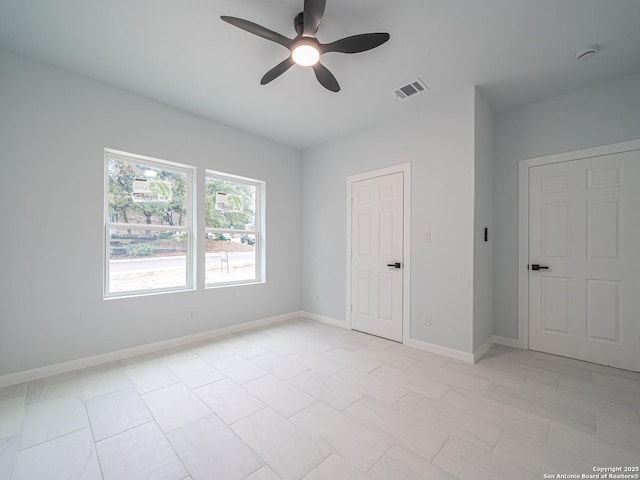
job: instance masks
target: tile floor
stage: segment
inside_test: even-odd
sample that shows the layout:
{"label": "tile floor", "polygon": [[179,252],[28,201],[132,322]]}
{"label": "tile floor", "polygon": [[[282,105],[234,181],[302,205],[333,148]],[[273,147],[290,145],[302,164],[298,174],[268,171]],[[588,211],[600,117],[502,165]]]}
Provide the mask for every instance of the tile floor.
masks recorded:
{"label": "tile floor", "polygon": [[494,346],[477,365],[467,364],[381,339],[304,319],[298,319],[194,345],[0,389],[0,479],[17,480],[127,479],[198,480],[292,480],[543,479],[545,474],[591,474],[595,467],[640,467],[640,374],[558,357]]}

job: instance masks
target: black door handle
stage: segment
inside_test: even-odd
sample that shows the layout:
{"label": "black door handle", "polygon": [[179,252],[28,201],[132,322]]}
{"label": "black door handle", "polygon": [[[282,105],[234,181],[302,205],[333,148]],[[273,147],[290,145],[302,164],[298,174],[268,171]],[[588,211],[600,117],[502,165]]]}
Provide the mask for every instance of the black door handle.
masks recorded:
{"label": "black door handle", "polygon": [[549,270],[549,268],[548,266],[544,266],[537,264],[532,264],[531,266],[531,270],[536,270],[534,271],[543,270]]}
{"label": "black door handle", "polygon": [[401,264],[400,262],[396,262],[396,263],[387,264],[388,267],[393,267],[397,269],[399,269],[401,268]]}

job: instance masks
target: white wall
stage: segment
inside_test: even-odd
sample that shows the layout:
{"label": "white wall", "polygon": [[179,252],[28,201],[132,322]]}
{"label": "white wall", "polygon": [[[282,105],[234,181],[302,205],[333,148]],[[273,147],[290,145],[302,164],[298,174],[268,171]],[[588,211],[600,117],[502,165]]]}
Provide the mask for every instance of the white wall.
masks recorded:
{"label": "white wall", "polygon": [[[474,281],[473,296],[474,304],[473,327],[473,352],[479,349],[494,335],[493,318],[493,258],[491,245],[493,240],[493,165],[494,119],[493,114],[487,103],[476,90],[475,101],[475,160],[474,167],[475,177],[474,194],[475,198],[474,223],[474,270],[473,277]],[[484,228],[488,228],[488,241],[485,243]]]}
{"label": "white wall", "polygon": [[[303,239],[304,245],[303,272],[303,310],[344,321],[346,300],[346,176],[411,161],[412,222],[411,257],[411,338],[467,352],[472,352],[474,213],[474,89],[470,87],[445,100],[428,102],[401,116],[331,143],[303,152]],[[425,229],[432,232],[432,244],[423,243]],[[432,327],[424,326],[425,313],[432,313]]]}
{"label": "white wall", "polygon": [[[76,75],[0,50],[0,202],[2,206],[0,246],[0,375],[112,351],[300,310],[301,234],[301,212],[300,199],[301,153],[291,149]],[[106,301],[102,299],[104,147],[136,153],[197,166],[200,176],[205,167],[267,181],[267,284],[224,288]],[[186,320],[187,307],[196,310],[196,319]]]}
{"label": "white wall", "polygon": [[539,102],[517,110],[499,115],[496,120],[494,179],[494,227],[493,243],[494,265],[494,326],[496,335],[515,339],[518,335],[517,324],[517,312],[518,186],[518,164],[520,160],[636,139],[640,139],[640,73],[614,81],[579,90],[554,98]]}

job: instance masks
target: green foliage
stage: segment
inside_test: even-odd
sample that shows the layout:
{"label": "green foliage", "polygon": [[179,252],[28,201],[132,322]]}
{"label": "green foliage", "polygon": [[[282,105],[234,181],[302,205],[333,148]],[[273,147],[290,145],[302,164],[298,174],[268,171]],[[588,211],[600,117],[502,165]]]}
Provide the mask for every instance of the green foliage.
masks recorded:
{"label": "green foliage", "polygon": [[[205,204],[205,218],[206,226],[212,228],[222,228],[245,229],[247,224],[255,224],[255,187],[249,185],[208,177],[206,181]],[[241,207],[241,211],[237,212],[229,212],[216,209],[216,194],[219,192],[228,193],[230,203],[234,203],[237,207]]]}
{"label": "green foliage", "polygon": [[[108,203],[108,213],[117,215],[119,223],[142,223],[134,217],[142,215],[146,224],[166,224],[180,226],[185,224],[187,209],[187,194],[186,175],[182,173],[140,165],[122,160],[109,160],[108,169],[108,182],[109,186]],[[170,191],[164,182],[151,182],[151,191],[158,190],[166,197],[171,197],[171,202],[132,202],[133,186],[135,178],[146,178],[145,173],[150,170],[156,173],[156,180],[164,180],[171,185]]]}
{"label": "green foliage", "polygon": [[154,250],[154,245],[150,243],[132,243],[127,246],[127,255],[134,257],[140,257],[152,255]]}

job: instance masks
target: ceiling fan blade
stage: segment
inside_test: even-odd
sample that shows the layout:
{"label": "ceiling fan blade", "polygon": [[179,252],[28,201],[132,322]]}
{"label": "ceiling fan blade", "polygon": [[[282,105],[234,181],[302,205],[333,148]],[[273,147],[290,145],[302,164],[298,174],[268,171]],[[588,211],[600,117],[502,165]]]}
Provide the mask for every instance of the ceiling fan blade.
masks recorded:
{"label": "ceiling fan blade", "polygon": [[322,53],[332,52],[347,53],[357,53],[366,51],[377,47],[389,40],[390,36],[388,33],[367,33],[346,37],[341,39],[327,44],[320,45]]}
{"label": "ceiling fan blade", "polygon": [[261,85],[265,85],[278,77],[291,67],[294,63],[290,55],[289,57],[279,64],[274,67],[270,70],[262,77],[261,81]]}
{"label": "ceiling fan blade", "polygon": [[303,35],[314,37],[322,20],[324,13],[326,4],[326,0],[305,0],[303,14],[304,24]]}
{"label": "ceiling fan blade", "polygon": [[221,16],[220,18],[224,21],[232,25],[242,29],[248,32],[274,42],[280,44],[287,48],[291,47],[293,40],[250,21],[235,17],[229,16]]}
{"label": "ceiling fan blade", "polygon": [[333,92],[337,92],[341,89],[335,77],[325,66],[318,62],[312,67],[319,82],[321,84],[327,89]]}

